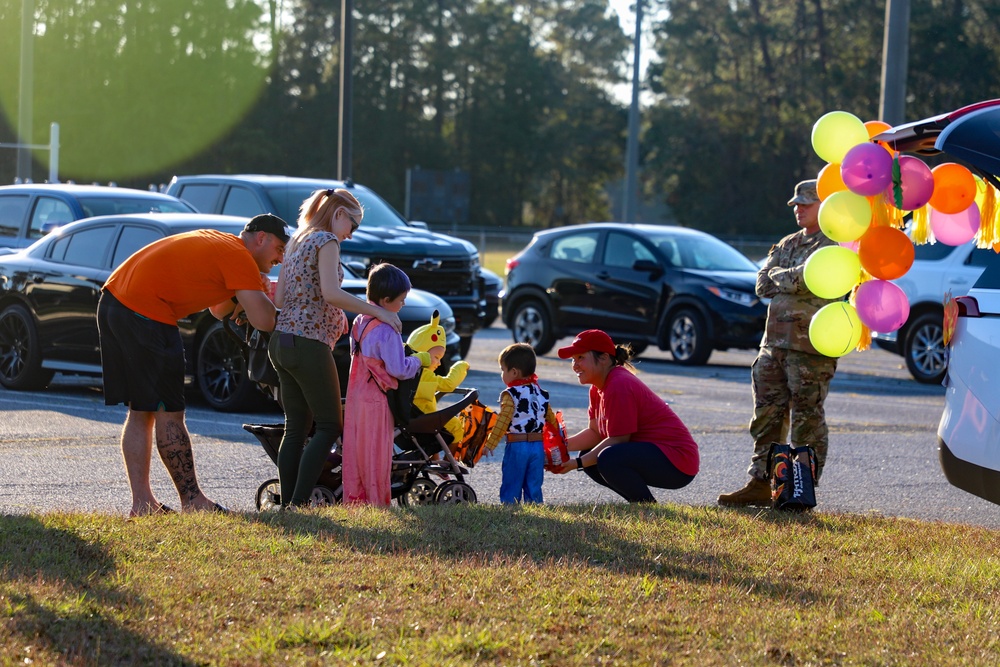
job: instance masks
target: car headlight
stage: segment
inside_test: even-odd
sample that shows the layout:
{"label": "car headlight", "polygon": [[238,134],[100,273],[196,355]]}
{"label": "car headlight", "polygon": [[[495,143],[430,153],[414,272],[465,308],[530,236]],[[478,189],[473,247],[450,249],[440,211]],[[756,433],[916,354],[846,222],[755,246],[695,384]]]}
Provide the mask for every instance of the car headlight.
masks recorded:
{"label": "car headlight", "polygon": [[450,316],[439,321],[440,326],[445,330],[446,336],[453,333],[456,327],[456,321],[454,316]]}
{"label": "car headlight", "polygon": [[757,304],[759,300],[755,294],[723,288],[718,286],[708,286],[708,291],[721,299],[735,303],[745,307],[751,307]]}

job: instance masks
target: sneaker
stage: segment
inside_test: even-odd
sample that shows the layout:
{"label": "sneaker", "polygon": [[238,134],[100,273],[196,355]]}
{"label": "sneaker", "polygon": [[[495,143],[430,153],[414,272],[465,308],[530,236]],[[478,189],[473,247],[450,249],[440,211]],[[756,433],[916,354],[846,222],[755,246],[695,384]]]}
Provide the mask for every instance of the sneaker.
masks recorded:
{"label": "sneaker", "polygon": [[719,505],[728,506],[763,506],[770,507],[772,502],[770,483],[766,480],[751,477],[745,486],[739,490],[732,493],[724,494],[720,494],[717,501]]}

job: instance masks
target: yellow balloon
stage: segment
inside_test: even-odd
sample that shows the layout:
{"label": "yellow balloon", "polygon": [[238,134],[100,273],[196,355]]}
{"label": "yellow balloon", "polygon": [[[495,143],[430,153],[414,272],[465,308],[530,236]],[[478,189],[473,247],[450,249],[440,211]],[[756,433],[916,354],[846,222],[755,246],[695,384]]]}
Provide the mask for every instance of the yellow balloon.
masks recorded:
{"label": "yellow balloon", "polygon": [[819,353],[829,357],[842,357],[857,347],[862,333],[862,325],[855,308],[847,302],[836,302],[827,305],[820,309],[812,318],[809,328],[809,339]]}
{"label": "yellow balloon", "polygon": [[843,297],[857,284],[860,278],[861,264],[857,253],[848,248],[837,246],[828,246],[815,251],[806,261],[804,267],[804,278],[806,285],[813,294],[821,298],[832,299]]}
{"label": "yellow balloon", "polygon": [[851,242],[857,240],[867,231],[871,221],[871,206],[867,198],[845,190],[830,194],[821,204],[818,214],[819,225],[822,231],[831,239],[838,242]]}
{"label": "yellow balloon", "polygon": [[842,163],[844,157],[849,150],[858,144],[869,142],[869,136],[868,131],[863,122],[854,115],[844,111],[832,111],[819,118],[813,126],[811,137],[812,145],[817,155],[826,162],[835,163]]}
{"label": "yellow balloon", "polygon": [[983,179],[979,175],[973,174],[976,185],[976,191],[975,202],[981,212],[985,201],[986,188],[989,187]]}

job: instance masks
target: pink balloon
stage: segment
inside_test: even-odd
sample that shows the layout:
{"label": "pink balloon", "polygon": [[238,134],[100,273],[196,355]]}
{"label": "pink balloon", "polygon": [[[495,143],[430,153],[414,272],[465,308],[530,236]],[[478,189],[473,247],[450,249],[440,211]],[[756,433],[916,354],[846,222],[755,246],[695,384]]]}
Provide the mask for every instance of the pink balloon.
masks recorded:
{"label": "pink balloon", "polygon": [[898,330],[907,320],[910,309],[907,297],[901,288],[891,282],[883,280],[870,280],[860,284],[857,290],[855,298],[855,305],[859,319],[871,330],[880,333],[887,333]]}
{"label": "pink balloon", "polygon": [[981,217],[978,204],[974,202],[966,210],[953,214],[942,213],[931,207],[930,212],[930,226],[936,240],[944,244],[954,246],[961,245],[973,239],[978,231]]}
{"label": "pink balloon", "polygon": [[934,185],[932,172],[923,161],[917,158],[909,156],[900,156],[899,160],[903,203],[901,207],[896,204],[894,193],[894,186],[890,183],[885,190],[885,199],[893,206],[904,210],[911,211],[926,205],[933,193]]}
{"label": "pink balloon", "polygon": [[847,248],[855,252],[858,252],[860,247],[860,238],[853,241],[839,242],[839,245],[842,247]]}
{"label": "pink balloon", "polygon": [[893,159],[890,153],[876,143],[861,143],[848,150],[841,164],[841,176],[844,183],[851,192],[864,196],[873,196],[884,190],[891,184]]}

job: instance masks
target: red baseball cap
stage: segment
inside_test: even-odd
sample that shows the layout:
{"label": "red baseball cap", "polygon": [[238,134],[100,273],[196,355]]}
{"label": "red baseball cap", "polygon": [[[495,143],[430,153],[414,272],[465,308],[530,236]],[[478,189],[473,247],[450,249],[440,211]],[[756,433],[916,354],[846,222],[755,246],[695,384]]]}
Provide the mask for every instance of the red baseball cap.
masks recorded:
{"label": "red baseball cap", "polygon": [[557,353],[560,358],[565,359],[590,351],[602,352],[614,357],[616,353],[615,345],[609,335],[600,330],[586,330],[577,335],[572,344],[567,347],[560,348]]}

